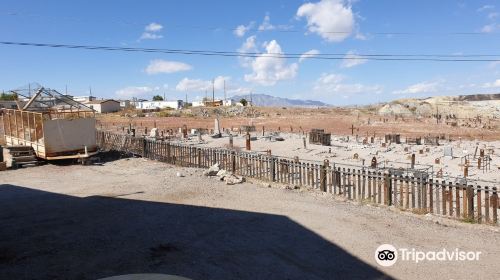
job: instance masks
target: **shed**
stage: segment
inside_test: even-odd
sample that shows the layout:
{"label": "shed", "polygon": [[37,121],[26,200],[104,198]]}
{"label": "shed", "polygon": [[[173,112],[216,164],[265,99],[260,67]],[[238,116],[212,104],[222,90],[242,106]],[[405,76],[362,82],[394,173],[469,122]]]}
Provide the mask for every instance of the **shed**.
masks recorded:
{"label": "shed", "polygon": [[107,99],[103,100],[93,100],[86,103],[84,104],[86,105],[92,109],[99,113],[107,113],[116,112],[120,111],[120,102],[112,99]]}

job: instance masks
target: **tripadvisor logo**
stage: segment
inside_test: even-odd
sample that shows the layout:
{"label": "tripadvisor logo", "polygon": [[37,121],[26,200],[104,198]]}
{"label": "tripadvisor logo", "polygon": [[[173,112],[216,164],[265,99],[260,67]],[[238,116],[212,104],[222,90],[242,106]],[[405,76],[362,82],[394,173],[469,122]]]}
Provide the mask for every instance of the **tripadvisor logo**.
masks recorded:
{"label": "tripadvisor logo", "polygon": [[406,248],[402,248],[396,249],[393,245],[387,244],[382,244],[375,251],[375,259],[378,264],[382,266],[387,267],[394,265],[397,262],[398,258],[402,261],[408,261],[416,263],[424,261],[479,261],[482,252],[476,251],[462,251],[457,248],[453,250],[442,249],[437,251],[421,251],[414,248],[410,249]]}
{"label": "tripadvisor logo", "polygon": [[394,265],[396,263],[398,255],[396,254],[398,253],[396,249],[393,245],[387,244],[383,244],[378,247],[375,252],[375,258],[377,263],[382,266],[386,267]]}

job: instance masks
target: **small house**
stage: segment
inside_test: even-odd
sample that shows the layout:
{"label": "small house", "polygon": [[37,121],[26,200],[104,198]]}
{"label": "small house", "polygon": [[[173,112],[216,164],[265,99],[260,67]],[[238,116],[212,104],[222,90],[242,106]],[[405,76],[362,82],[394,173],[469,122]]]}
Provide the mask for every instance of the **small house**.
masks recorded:
{"label": "small house", "polygon": [[95,100],[84,103],[86,105],[92,109],[99,113],[109,113],[116,112],[120,111],[120,102],[117,101],[112,99],[107,99],[103,100]]}

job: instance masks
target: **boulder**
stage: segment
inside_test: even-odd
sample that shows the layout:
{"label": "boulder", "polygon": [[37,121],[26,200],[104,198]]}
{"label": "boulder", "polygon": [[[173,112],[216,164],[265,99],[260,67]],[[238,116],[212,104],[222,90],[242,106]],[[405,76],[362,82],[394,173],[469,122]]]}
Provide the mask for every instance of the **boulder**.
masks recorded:
{"label": "boulder", "polygon": [[230,176],[225,176],[223,180],[225,181],[227,185],[231,185],[238,184],[244,182],[244,178],[233,174],[228,175]]}
{"label": "boulder", "polygon": [[220,167],[219,163],[215,163],[217,164],[212,165],[209,169],[204,171],[203,174],[205,176],[216,176],[219,171],[220,171]]}

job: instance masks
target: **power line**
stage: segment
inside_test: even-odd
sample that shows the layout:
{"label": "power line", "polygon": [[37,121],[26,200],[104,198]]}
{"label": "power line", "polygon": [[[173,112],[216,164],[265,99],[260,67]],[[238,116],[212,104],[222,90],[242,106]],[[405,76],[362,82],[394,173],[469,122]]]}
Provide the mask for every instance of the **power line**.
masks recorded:
{"label": "power line", "polygon": [[[395,32],[387,31],[375,31],[371,32],[365,30],[362,34],[370,36],[498,36],[500,33],[496,32],[464,31],[425,32],[393,31]],[[247,26],[245,31],[260,32],[293,33],[304,33],[309,31],[305,29],[297,29],[292,26],[284,25],[273,25],[275,29],[260,30],[258,24],[253,24],[257,26]],[[226,31],[233,32],[238,31],[238,28],[228,27],[205,26],[173,24],[168,26],[169,29],[188,29],[195,30],[218,31]],[[149,23],[138,22],[127,19],[107,18],[109,21],[121,24],[137,26],[145,26]],[[45,15],[31,14],[25,14],[18,12],[5,12],[0,14],[4,16],[18,17],[47,18]],[[328,31],[322,31],[322,33],[343,35],[347,34],[356,33],[354,30],[330,30]],[[66,17],[62,19],[78,22],[95,22],[96,18],[91,20],[83,18]],[[56,20],[61,20],[61,17],[53,18],[48,17],[49,19]]]}
{"label": "power line", "polygon": [[[255,53],[245,52],[223,51],[199,50],[177,49],[141,48],[121,47],[82,45],[54,44],[44,43],[16,42],[0,41],[0,44],[5,45],[58,48],[111,51],[134,52],[157,53],[189,55],[211,56],[230,57],[243,57],[254,58],[259,57],[282,58],[298,59],[305,56],[302,54],[271,53]],[[423,61],[446,62],[496,62],[500,61],[500,55],[489,54],[471,55],[441,55],[391,54],[371,54],[363,55],[348,53],[337,54],[328,54],[309,56],[305,54],[306,59],[327,60],[356,60],[393,61]],[[476,57],[493,57],[491,58],[474,58]]]}

